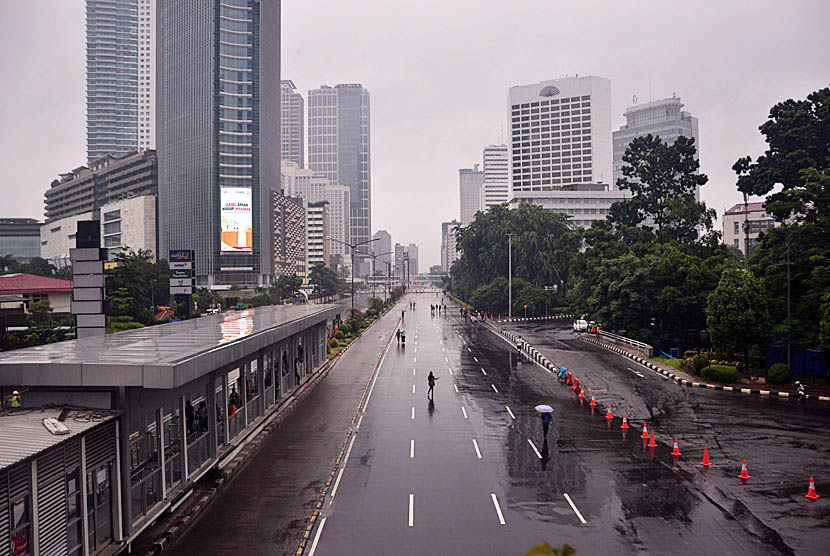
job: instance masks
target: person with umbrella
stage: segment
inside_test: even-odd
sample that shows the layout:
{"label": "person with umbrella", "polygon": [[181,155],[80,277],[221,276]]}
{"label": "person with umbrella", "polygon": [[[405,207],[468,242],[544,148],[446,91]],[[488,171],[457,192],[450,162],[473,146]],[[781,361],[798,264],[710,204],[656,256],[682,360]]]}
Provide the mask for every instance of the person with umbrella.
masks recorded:
{"label": "person with umbrella", "polygon": [[542,404],[535,407],[536,411],[540,413],[540,417],[542,422],[543,428],[544,437],[546,438],[548,433],[549,427],[552,421],[552,415],[553,409],[551,406]]}

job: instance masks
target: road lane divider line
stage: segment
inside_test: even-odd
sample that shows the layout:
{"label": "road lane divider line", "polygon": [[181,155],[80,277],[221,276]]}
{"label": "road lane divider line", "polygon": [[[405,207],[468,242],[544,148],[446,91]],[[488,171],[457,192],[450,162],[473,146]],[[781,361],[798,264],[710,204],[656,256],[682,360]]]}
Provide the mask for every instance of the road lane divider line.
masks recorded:
{"label": "road lane divider line", "polygon": [[412,439],[410,445],[410,458],[413,459],[414,459],[415,446],[415,441],[416,440]]}
{"label": "road lane divider line", "polygon": [[478,362],[478,360],[476,356],[473,356],[474,361],[477,362]]}
{"label": "road lane divider line", "polygon": [[497,498],[495,493],[491,493],[491,498],[499,520],[500,525],[505,525],[506,523],[503,515]]}
{"label": "road lane divider line", "polygon": [[451,376],[453,376],[453,371],[451,367],[448,368],[449,374]]}
{"label": "road lane divider line", "polygon": [[464,406],[461,406],[462,412],[465,419],[468,419],[468,416],[466,410]]}
{"label": "road lane divider line", "polygon": [[487,376],[487,373],[484,368],[481,368],[482,373],[486,376]]}
{"label": "road lane divider line", "polygon": [[413,357],[413,363],[416,363],[417,361],[417,357]]}
{"label": "road lane divider line", "polygon": [[376,369],[374,378],[373,379],[366,398],[364,402],[363,401],[362,413],[365,413],[370,399],[374,389],[377,379],[382,368],[383,364],[391,346],[392,341],[392,337],[390,337],[389,341],[382,357]]}
{"label": "road lane divider line", "polygon": [[472,353],[472,351],[468,346],[467,348],[470,353]]}
{"label": "road lane divider line", "polygon": [[482,457],[476,438],[472,439],[472,440],[475,450],[478,459],[482,459]]}
{"label": "road lane divider line", "polygon": [[455,390],[456,393],[460,393],[459,392],[457,385],[458,384],[453,384],[453,386]]}
{"label": "road lane divider line", "polygon": [[414,493],[409,493],[409,510],[408,527],[414,527]]}
{"label": "road lane divider line", "polygon": [[579,510],[571,499],[567,493],[563,493],[564,498],[565,498],[578,518],[582,524],[586,524],[588,522],[584,518]]}
{"label": "road lane divider line", "polygon": [[361,414],[358,419],[355,430],[359,430],[361,423],[362,425],[363,414]]}
{"label": "road lane divider line", "polygon": [[411,419],[414,420],[415,418],[415,409],[414,405],[411,409]]}
{"label": "road lane divider line", "polygon": [[449,360],[448,357],[445,356],[445,360],[448,364]]}
{"label": "road lane divider line", "polygon": [[417,369],[413,368],[413,377],[416,373],[416,370]]}
{"label": "road lane divider line", "polygon": [[415,394],[415,389],[416,387],[414,383],[412,386],[412,393]]}
{"label": "road lane divider line", "polygon": [[543,459],[541,454],[531,439],[527,438],[528,442],[539,459]]}
{"label": "road lane divider line", "polygon": [[314,538],[309,551],[309,556],[314,556],[319,540],[325,524],[327,520],[327,517],[323,517],[321,520]]}
{"label": "road lane divider line", "polygon": [[505,406],[505,407],[507,411],[511,417],[511,418],[515,420],[516,418],[512,411],[509,407],[510,406]]}
{"label": "road lane divider line", "polygon": [[497,393],[499,393],[499,392],[495,385],[491,383],[491,386],[493,390]]}
{"label": "road lane divider line", "polygon": [[638,371],[635,370],[631,368],[626,368],[634,374],[640,377],[640,378],[644,378],[644,375]]}
{"label": "road lane divider line", "polygon": [[335,482],[333,486],[330,500],[329,505],[332,505],[335,496],[341,479],[345,469],[350,453],[355,441],[356,435],[353,435],[339,471]]}

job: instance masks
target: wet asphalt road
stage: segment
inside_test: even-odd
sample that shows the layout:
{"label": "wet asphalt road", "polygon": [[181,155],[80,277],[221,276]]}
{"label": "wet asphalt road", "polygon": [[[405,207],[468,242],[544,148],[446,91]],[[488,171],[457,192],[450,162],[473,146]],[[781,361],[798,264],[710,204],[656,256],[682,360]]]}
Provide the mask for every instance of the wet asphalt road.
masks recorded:
{"label": "wet asphalt road", "polygon": [[[406,314],[407,347],[391,344],[381,366],[344,466],[312,535],[315,555],[364,554],[522,554],[545,539],[553,545],[570,544],[581,554],[825,554],[830,533],[828,497],[812,503],[804,499],[809,474],[817,475],[819,492],[830,493],[827,425],[830,411],[825,407],[681,388],[623,358],[577,340],[568,329],[549,326],[521,327],[521,334],[554,362],[573,368],[602,405],[611,404],[615,415],[626,412],[633,427],[625,437],[616,418],[609,426],[601,409],[593,412],[543,369],[530,363],[520,364],[505,342],[488,331],[474,331],[453,316],[431,317],[429,307],[434,295],[414,295],[418,308]],[[546,441],[534,406],[542,402],[553,406],[555,419]],[[656,432],[658,448],[645,451],[639,437],[644,419]],[[426,377],[431,369],[439,379],[432,404],[426,397]],[[741,458],[747,457],[752,477],[745,485],[737,477]],[[698,464],[706,445],[714,465],[704,474]],[[676,460],[669,453],[675,435],[684,454]]]}

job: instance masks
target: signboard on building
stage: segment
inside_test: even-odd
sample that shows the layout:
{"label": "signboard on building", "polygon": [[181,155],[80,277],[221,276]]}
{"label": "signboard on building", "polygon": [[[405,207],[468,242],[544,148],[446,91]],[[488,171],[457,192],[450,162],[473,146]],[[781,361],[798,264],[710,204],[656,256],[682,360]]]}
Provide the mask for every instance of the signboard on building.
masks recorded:
{"label": "signboard on building", "polygon": [[[193,250],[169,250],[170,285],[170,295],[175,297],[182,296],[191,296],[193,292],[195,254]],[[185,301],[189,310],[191,306],[191,301],[189,297],[185,299],[174,299],[177,303]]]}
{"label": "signboard on building", "polygon": [[252,252],[252,189],[243,187],[222,187],[220,193],[221,241],[221,252],[235,252],[248,253]]}

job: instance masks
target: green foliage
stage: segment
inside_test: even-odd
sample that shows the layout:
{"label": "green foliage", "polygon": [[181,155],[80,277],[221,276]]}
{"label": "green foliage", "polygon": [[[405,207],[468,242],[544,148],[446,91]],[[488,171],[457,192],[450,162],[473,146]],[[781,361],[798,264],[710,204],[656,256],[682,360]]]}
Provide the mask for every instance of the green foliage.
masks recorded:
{"label": "green foliage", "polygon": [[346,335],[350,334],[352,331],[351,325],[348,323],[344,323],[339,327],[338,332],[341,332]]}
{"label": "green foliage", "polygon": [[771,365],[767,373],[767,379],[771,384],[780,385],[787,383],[791,380],[791,375],[789,367],[784,363],[776,363]]}
{"label": "green foliage", "polygon": [[278,303],[287,298],[293,297],[302,284],[302,278],[295,275],[284,275],[277,278],[277,279],[269,290],[270,297],[273,303]]}
{"label": "green foliage", "polygon": [[368,303],[370,310],[374,310],[378,313],[383,311],[384,305],[384,301],[377,297],[373,297],[368,300]]}
{"label": "green foliage", "polygon": [[830,351],[830,293],[826,293],[823,298],[819,327],[819,341],[822,348],[826,351]]}
{"label": "green foliage", "polygon": [[762,281],[756,279],[753,273],[734,269],[725,269],[721,275],[717,288],[708,297],[706,309],[707,321],[707,328],[713,343],[716,347],[729,351],[741,350],[746,354],[751,346],[763,345],[769,320],[767,296]]}
{"label": "green foliage", "polygon": [[247,299],[248,304],[254,307],[259,307],[268,305],[272,304],[272,299],[270,295],[262,293]]}
{"label": "green foliage", "polygon": [[315,286],[315,291],[322,296],[329,296],[337,294],[345,289],[346,283],[341,279],[337,275],[334,271],[322,264],[319,264],[312,267],[309,274],[309,282]]}
{"label": "green foliage", "polygon": [[576,554],[576,550],[566,544],[560,548],[553,547],[545,541],[541,544],[533,547],[526,553],[526,556],[542,555],[547,556],[572,556]]}
{"label": "green foliage", "polygon": [[2,338],[0,338],[0,351],[4,351],[47,344],[66,340],[74,336],[74,331],[70,331],[51,328],[28,328],[30,329],[19,331],[10,331]]}
{"label": "green foliage", "polygon": [[152,254],[145,250],[134,251],[125,249],[115,257],[116,267],[106,271],[106,284],[107,298],[110,303],[110,316],[127,316],[144,325],[151,324],[153,315],[157,306],[166,306],[169,302],[169,268],[166,260],[162,260],[152,263]]}
{"label": "green foliage", "polygon": [[331,348],[337,348],[339,345],[338,339],[333,338],[328,341],[328,347]]}
{"label": "green foliage", "polygon": [[45,327],[49,325],[51,320],[50,316],[52,309],[48,300],[42,300],[32,303],[29,307],[29,318],[34,325],[40,327]]}
{"label": "green foliage", "polygon": [[692,366],[694,374],[699,375],[702,370],[710,365],[710,360],[704,355],[701,355],[692,357]]}
{"label": "green foliage", "polygon": [[729,384],[733,383],[737,380],[738,376],[737,370],[734,366],[722,365],[711,365],[702,369],[700,376],[705,380]]}
{"label": "green foliage", "polygon": [[[616,181],[620,190],[629,190],[633,194],[630,199],[616,203],[609,216],[609,221],[618,226],[639,226],[649,219],[654,222],[657,241],[664,242],[672,240],[689,244],[697,242],[700,228],[711,231],[715,212],[695,199],[696,188],[707,183],[709,177],[699,172],[699,163],[695,158],[696,150],[693,139],[681,135],[671,146],[660,139],[649,134],[632,140],[623,156],[623,176]],[[642,226],[647,230],[651,230],[651,226]]]}
{"label": "green foliage", "polygon": [[117,316],[113,317],[107,317],[107,333],[115,333],[133,329],[143,328],[145,326],[128,316]]}
{"label": "green foliage", "polygon": [[339,340],[343,339],[345,335],[341,328],[334,334],[334,339],[335,337],[338,341]]}

